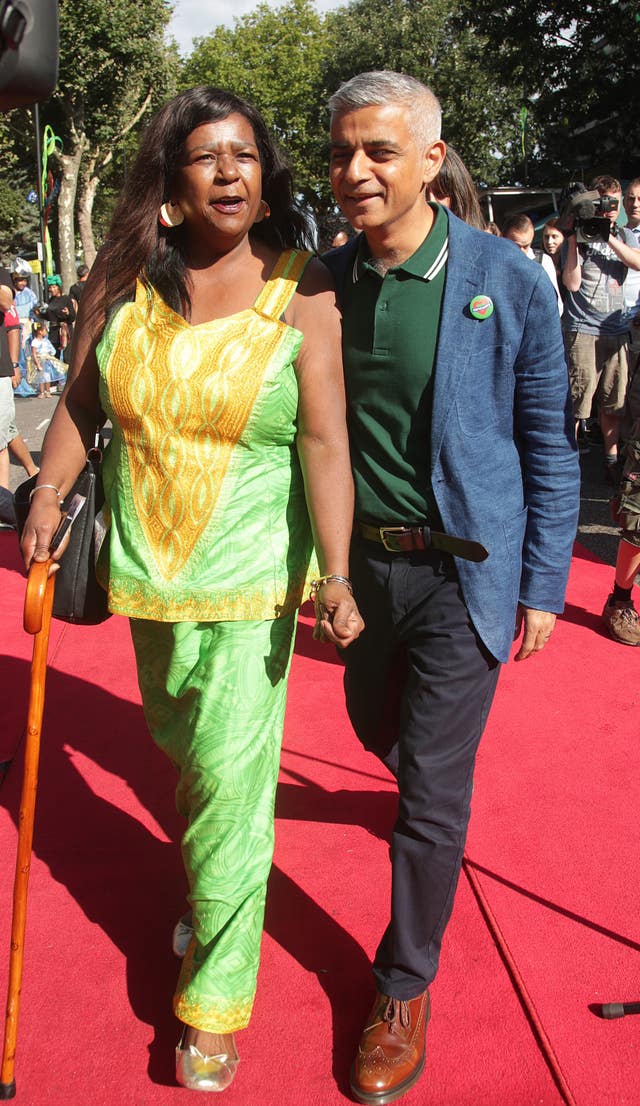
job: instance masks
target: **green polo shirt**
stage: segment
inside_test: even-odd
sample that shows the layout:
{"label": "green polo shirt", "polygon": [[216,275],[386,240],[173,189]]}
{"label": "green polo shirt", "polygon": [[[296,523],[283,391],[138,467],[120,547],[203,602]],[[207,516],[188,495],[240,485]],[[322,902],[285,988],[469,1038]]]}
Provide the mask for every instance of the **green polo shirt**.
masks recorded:
{"label": "green polo shirt", "polygon": [[430,441],[432,402],[432,379],[448,253],[448,220],[443,207],[432,203],[435,219],[427,238],[410,258],[381,277],[372,264],[364,233],[361,237],[354,264],[345,277],[343,300],[343,352],[357,518],[366,522],[397,524],[427,523],[437,530],[442,526],[431,488]]}

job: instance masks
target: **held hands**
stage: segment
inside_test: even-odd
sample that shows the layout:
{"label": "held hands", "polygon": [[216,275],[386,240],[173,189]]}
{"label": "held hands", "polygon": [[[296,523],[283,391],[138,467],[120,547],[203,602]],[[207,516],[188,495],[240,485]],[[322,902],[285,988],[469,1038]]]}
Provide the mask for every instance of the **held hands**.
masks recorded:
{"label": "held hands", "polygon": [[556,615],[552,613],[525,607],[519,604],[517,611],[514,640],[518,638],[524,623],[524,631],[520,648],[515,657],[515,661],[521,661],[542,650],[550,638],[556,621]]}
{"label": "held hands", "polygon": [[326,582],[320,582],[312,597],[314,599],[316,622],[313,632],[313,639],[331,643],[341,648],[345,648],[358,637],[365,627],[350,589],[345,583],[330,580]]}

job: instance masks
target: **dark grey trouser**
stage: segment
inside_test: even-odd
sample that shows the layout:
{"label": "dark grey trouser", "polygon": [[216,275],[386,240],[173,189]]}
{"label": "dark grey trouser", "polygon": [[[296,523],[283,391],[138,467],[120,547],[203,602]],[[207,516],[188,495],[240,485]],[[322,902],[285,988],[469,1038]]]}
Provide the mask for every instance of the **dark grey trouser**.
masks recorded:
{"label": "dark grey trouser", "polygon": [[354,729],[365,747],[376,754],[398,778],[399,808],[392,840],[392,916],[375,956],[374,974],[379,991],[406,1001],[423,992],[436,974],[442,937],[450,915],[462,860],[469,817],[475,755],[495,692],[500,664],[483,646],[470,622],[452,556],[435,552],[392,555],[376,544],[354,538],[351,567],[355,596],[366,624],[364,634],[344,652],[347,707]]}

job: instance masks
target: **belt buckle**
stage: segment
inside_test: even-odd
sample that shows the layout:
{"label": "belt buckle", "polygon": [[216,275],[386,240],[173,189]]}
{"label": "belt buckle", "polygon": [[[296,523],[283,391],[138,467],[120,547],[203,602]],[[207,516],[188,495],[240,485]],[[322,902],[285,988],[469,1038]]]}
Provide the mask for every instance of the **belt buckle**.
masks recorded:
{"label": "belt buckle", "polygon": [[407,528],[403,526],[386,526],[384,527],[379,527],[380,540],[386,551],[393,552],[402,552],[402,548],[394,548],[388,544],[386,535],[391,534],[402,534],[406,532]]}

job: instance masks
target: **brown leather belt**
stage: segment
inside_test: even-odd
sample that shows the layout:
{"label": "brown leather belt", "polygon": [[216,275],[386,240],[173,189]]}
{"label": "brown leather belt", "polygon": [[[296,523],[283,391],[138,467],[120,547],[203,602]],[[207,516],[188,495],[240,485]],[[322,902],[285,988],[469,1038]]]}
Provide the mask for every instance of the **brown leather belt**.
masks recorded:
{"label": "brown leather belt", "polygon": [[489,555],[488,550],[480,543],[432,530],[427,526],[420,527],[394,526],[375,526],[356,520],[354,526],[356,532],[366,540],[380,543],[387,551],[397,553],[407,553],[415,551],[425,551],[436,549],[464,559],[476,562],[484,561]]}

